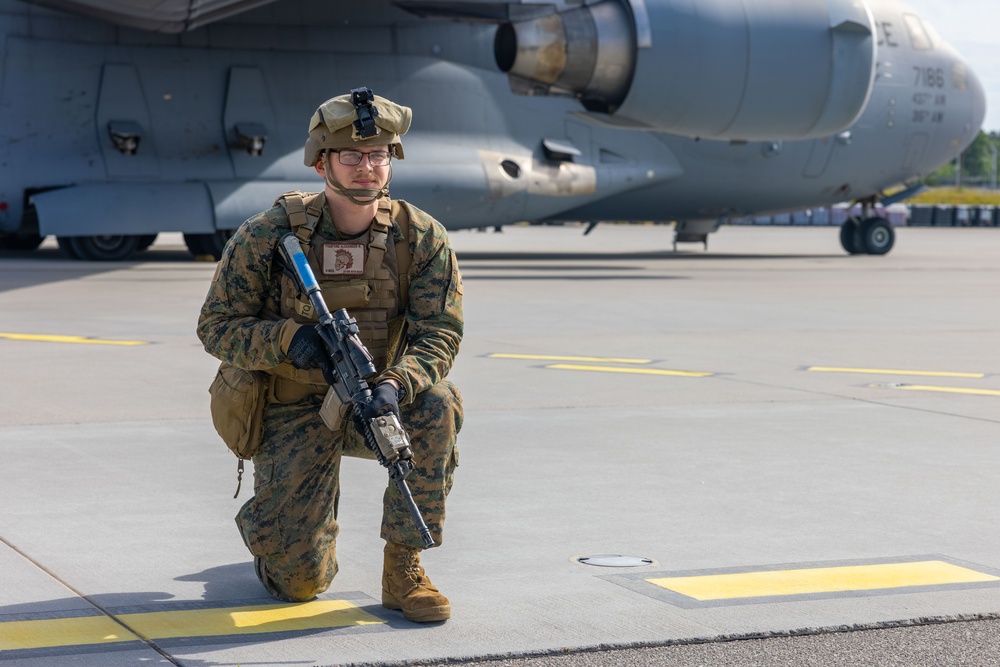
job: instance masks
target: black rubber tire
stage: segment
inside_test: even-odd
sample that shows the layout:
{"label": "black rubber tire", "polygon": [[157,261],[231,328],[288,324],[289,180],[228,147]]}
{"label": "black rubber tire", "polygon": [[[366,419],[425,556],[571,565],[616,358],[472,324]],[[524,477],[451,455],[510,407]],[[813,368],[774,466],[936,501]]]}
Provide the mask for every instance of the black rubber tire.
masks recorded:
{"label": "black rubber tire", "polygon": [[852,255],[862,254],[866,251],[863,248],[860,230],[860,226],[857,220],[853,218],[850,218],[842,224],[840,231],[840,242],[845,251]]}
{"label": "black rubber tire", "polygon": [[233,234],[233,230],[219,230],[210,234],[191,234],[185,233],[183,237],[188,248],[192,255],[196,257],[209,256],[213,257],[215,261],[221,260],[222,253],[226,243]]}
{"label": "black rubber tire", "polygon": [[57,236],[57,243],[60,250],[72,259],[83,259],[77,255],[75,250],[71,243],[73,237]]}
{"label": "black rubber tire", "polygon": [[869,218],[861,223],[860,233],[862,246],[867,254],[876,255],[885,255],[893,248],[895,237],[894,230],[888,221],[882,218]]}
{"label": "black rubber tire", "polygon": [[105,235],[101,236],[84,236],[70,237],[66,239],[73,255],[80,259],[92,261],[122,261],[128,259],[137,251],[140,237],[129,235]]}

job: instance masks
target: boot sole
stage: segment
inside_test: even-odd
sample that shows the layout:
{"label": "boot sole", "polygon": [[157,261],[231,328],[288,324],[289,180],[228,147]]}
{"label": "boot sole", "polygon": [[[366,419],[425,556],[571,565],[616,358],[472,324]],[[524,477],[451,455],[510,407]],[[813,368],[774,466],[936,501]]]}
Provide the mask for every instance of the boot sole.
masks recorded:
{"label": "boot sole", "polygon": [[388,609],[393,610],[402,611],[404,619],[414,622],[431,622],[448,620],[450,617],[450,604],[410,611],[404,609],[395,598],[388,595],[383,592],[382,602],[382,606]]}

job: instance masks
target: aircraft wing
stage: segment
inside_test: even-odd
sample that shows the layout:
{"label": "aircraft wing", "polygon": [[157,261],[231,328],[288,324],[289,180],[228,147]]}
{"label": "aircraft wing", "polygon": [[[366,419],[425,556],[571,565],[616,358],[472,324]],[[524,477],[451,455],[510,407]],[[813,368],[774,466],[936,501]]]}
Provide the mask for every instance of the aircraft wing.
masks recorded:
{"label": "aircraft wing", "polygon": [[[278,0],[23,0],[28,4],[42,6],[119,25],[153,32],[174,33],[189,31],[261,6],[273,3]],[[490,0],[400,0],[399,5],[420,16],[466,20],[480,20],[499,23],[546,14],[569,5],[566,0],[509,0],[503,3]]]}
{"label": "aircraft wing", "polygon": [[30,3],[123,26],[161,33],[178,33],[197,28],[205,25],[275,1],[271,0],[25,0]]}

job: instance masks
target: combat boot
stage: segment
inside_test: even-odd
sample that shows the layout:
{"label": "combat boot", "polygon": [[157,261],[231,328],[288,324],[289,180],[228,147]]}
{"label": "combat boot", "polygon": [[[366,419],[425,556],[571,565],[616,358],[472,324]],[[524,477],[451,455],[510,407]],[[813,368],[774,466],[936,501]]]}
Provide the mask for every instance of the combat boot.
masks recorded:
{"label": "combat boot", "polygon": [[392,610],[402,610],[405,619],[416,622],[442,621],[450,618],[450,603],[431,582],[419,562],[419,549],[387,542],[384,551],[384,564],[382,584],[382,606]]}

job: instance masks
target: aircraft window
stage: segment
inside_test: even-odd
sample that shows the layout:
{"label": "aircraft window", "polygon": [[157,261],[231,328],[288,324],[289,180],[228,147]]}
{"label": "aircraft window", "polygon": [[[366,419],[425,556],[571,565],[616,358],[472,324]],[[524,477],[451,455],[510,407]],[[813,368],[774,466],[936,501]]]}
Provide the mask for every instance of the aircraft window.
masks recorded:
{"label": "aircraft window", "polygon": [[932,50],[934,46],[921,20],[916,15],[910,14],[904,14],[904,19],[911,41],[912,45],[915,50]]}
{"label": "aircraft window", "polygon": [[965,64],[961,61],[954,61],[952,68],[952,76],[953,86],[956,90],[963,91],[967,90],[968,84],[967,73]]}
{"label": "aircraft window", "polygon": [[926,23],[928,24],[923,24],[925,32],[931,41],[931,49],[939,49],[944,42],[932,24]]}

